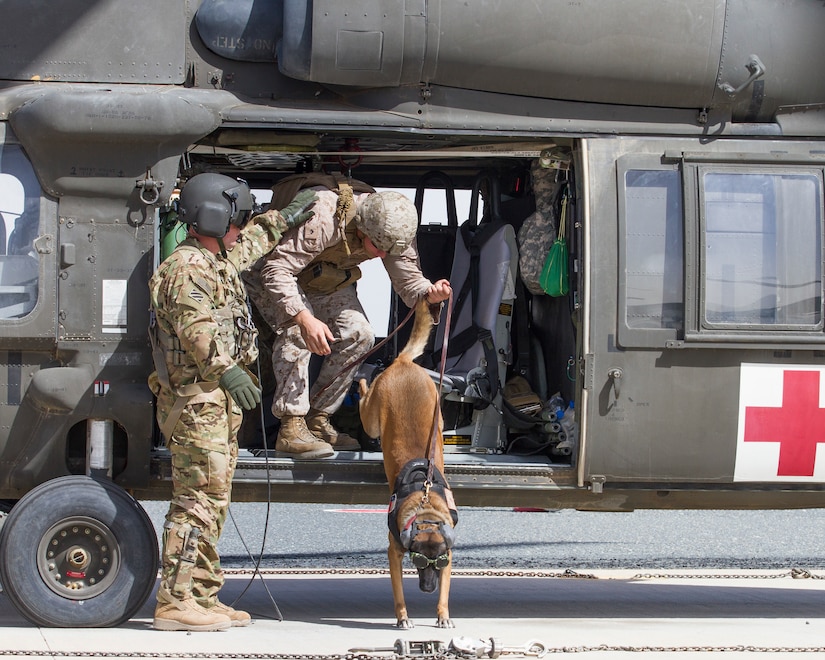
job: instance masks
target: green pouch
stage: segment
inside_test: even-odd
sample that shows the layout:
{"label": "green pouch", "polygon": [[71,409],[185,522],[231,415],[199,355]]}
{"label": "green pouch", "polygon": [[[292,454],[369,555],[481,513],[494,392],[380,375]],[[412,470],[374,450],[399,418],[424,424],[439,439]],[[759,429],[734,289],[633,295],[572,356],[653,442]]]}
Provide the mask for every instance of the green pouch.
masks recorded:
{"label": "green pouch", "polygon": [[569,290],[568,255],[565,232],[566,206],[566,196],[562,201],[562,209],[557,238],[550,248],[541,273],[539,283],[543,290],[549,295],[555,297],[566,295]]}
{"label": "green pouch", "polygon": [[540,284],[542,288],[548,295],[556,297],[566,295],[569,290],[568,261],[568,250],[565,238],[557,238],[550,248],[540,276]]}

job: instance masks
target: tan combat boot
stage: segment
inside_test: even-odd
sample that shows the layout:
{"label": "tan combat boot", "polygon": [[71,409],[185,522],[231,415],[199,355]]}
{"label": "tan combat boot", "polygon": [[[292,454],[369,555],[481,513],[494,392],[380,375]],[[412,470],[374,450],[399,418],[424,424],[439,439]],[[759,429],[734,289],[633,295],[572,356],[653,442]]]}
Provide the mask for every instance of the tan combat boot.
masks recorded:
{"label": "tan combat boot", "polygon": [[275,447],[276,451],[287,454],[297,459],[306,459],[325,458],[333,455],[334,451],[331,445],[320,440],[308,430],[304,417],[300,416],[290,416],[286,415],[281,418],[280,428]]}
{"label": "tan combat boot", "polygon": [[179,599],[175,597],[165,589],[160,588],[157,595],[158,601],[154,615],[153,626],[156,630],[173,631],[216,631],[229,629],[232,625],[230,617],[217,611],[210,611],[200,606],[191,594]]}
{"label": "tan combat boot", "polygon": [[213,605],[207,607],[207,611],[221,614],[229,618],[233,627],[241,627],[249,625],[251,622],[251,618],[250,614],[242,610],[238,610],[217,600]]}
{"label": "tan combat boot", "polygon": [[311,409],[307,415],[306,420],[307,427],[312,434],[331,445],[337,451],[344,451],[361,450],[361,445],[356,439],[347,434],[338,432],[332,424],[329,417],[329,413]]}

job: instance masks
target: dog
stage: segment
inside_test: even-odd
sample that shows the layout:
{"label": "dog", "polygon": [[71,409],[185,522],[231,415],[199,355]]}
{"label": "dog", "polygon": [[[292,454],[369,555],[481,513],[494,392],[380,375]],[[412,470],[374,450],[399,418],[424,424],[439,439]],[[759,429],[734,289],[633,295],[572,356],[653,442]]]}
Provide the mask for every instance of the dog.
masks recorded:
{"label": "dog", "polygon": [[387,369],[378,375],[368,388],[365,378],[359,381],[359,410],[363,428],[369,436],[380,439],[384,465],[391,496],[388,514],[389,538],[388,556],[397,627],[407,630],[415,626],[408,616],[403,592],[402,573],[402,558],[407,551],[418,571],[420,589],[429,594],[439,589],[436,626],[442,628],[453,628],[448,605],[452,560],[452,550],[457,513],[452,493],[443,475],[443,428],[437,388],[429,374],[412,361],[423,353],[435,322],[425,300],[416,303],[414,327],[405,348]]}

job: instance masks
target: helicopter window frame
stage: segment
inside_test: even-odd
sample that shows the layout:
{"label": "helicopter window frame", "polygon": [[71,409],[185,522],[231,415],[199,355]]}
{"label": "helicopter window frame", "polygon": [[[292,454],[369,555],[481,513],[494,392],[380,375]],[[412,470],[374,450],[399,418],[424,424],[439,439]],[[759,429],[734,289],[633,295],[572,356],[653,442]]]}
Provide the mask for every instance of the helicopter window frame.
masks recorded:
{"label": "helicopter window frame", "polygon": [[[740,343],[745,346],[787,344],[807,344],[820,349],[825,340],[825,314],[823,310],[823,235],[825,216],[823,187],[823,169],[814,165],[795,162],[775,164],[739,153],[738,159],[698,159],[694,162],[683,161],[687,207],[685,216],[693,220],[686,225],[686,255],[690,255],[685,264],[686,306],[684,345],[730,345]],[[727,320],[706,311],[715,297],[721,296],[720,263],[714,258],[725,241],[716,241],[725,227],[718,210],[726,205],[728,209],[740,207],[729,222],[728,250],[742,250],[747,244],[753,255],[759,240],[768,245],[767,237],[772,235],[770,223],[775,227],[782,217],[787,217],[793,209],[776,207],[763,209],[755,199],[756,194],[731,190],[718,191],[707,185],[710,177],[728,177],[733,176],[815,180],[815,201],[813,216],[817,258],[808,259],[818,272],[809,285],[817,287],[818,297],[815,303],[816,320],[812,323],[792,322],[768,322],[769,314],[762,312],[762,322],[745,322],[744,316]],[[765,231],[751,231],[753,237],[745,238],[741,226],[748,223],[755,224],[759,210],[767,217],[760,221],[768,227]],[[790,264],[795,257],[793,246],[787,245],[785,250],[773,259]],[[763,286],[762,280],[744,283],[742,288]],[[732,273],[736,266],[731,266],[725,272]],[[736,242],[737,224],[740,241]],[[773,235],[778,237],[779,232],[774,229]],[[760,271],[759,279],[766,274]]]}
{"label": "helicopter window frame", "polygon": [[685,260],[684,238],[685,210],[683,179],[679,163],[664,162],[661,155],[643,154],[625,154],[617,160],[618,226],[618,317],[617,342],[622,347],[663,347],[679,339],[683,333],[685,310],[684,264]]}

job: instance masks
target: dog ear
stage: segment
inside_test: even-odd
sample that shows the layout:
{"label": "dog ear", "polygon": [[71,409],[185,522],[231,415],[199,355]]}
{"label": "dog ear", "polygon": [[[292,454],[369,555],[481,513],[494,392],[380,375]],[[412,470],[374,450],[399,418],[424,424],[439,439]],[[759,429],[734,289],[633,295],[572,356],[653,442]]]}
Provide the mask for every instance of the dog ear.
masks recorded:
{"label": "dog ear", "polygon": [[448,549],[451,549],[453,546],[455,538],[455,533],[453,527],[447,523],[441,522],[439,526],[441,534]]}
{"label": "dog ear", "polygon": [[360,379],[359,380],[359,393],[361,397],[363,397],[367,394],[368,390],[368,387],[366,379],[362,378]]}

